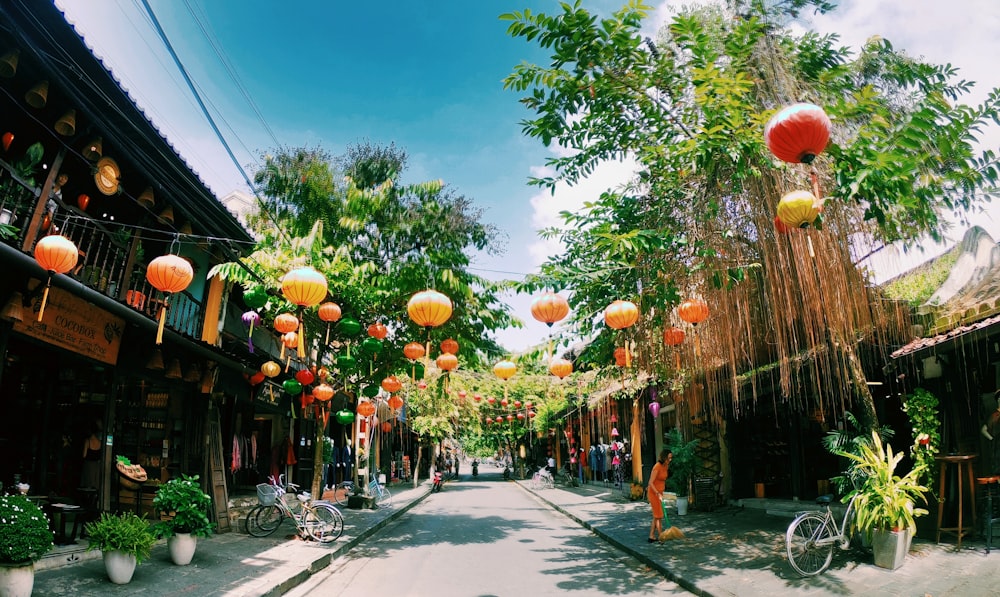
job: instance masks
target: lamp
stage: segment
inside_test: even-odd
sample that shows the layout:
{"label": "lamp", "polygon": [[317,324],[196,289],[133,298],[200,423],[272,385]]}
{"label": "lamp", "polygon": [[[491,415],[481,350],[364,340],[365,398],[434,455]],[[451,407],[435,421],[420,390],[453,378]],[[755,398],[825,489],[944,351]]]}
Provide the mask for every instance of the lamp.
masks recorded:
{"label": "lamp", "polygon": [[171,206],[167,206],[159,215],[159,219],[168,223],[172,225],[174,222],[174,214]]}
{"label": "lamp", "polygon": [[184,373],[183,380],[190,383],[197,382],[201,379],[201,372],[197,364],[198,363],[192,363],[188,370]]}
{"label": "lamp", "polygon": [[199,382],[199,389],[201,393],[211,393],[214,386],[215,379],[213,363],[209,362],[206,365]]}
{"label": "lamp", "polygon": [[151,210],[155,204],[154,193],[152,187],[147,187],[140,195],[137,199],[137,202],[141,205]]}
{"label": "lamp", "polygon": [[153,353],[150,357],[146,365],[146,368],[151,370],[158,371],[162,371],[165,367],[163,358],[162,353],[159,349],[155,349]]}
{"label": "lamp", "polygon": [[103,156],[102,137],[95,137],[83,147],[82,154],[88,161],[97,161]]}
{"label": "lamp", "polygon": [[35,108],[42,108],[47,104],[48,80],[43,80],[31,88],[25,95],[25,101],[31,106]]}
{"label": "lamp", "polygon": [[17,69],[19,57],[19,50],[15,49],[6,52],[0,60],[0,77],[9,78],[13,77],[15,74]]}
{"label": "lamp", "polygon": [[169,379],[182,379],[183,376],[180,363],[178,358],[173,358],[170,364],[165,373],[165,377]]}
{"label": "lamp", "polygon": [[59,118],[54,125],[54,128],[57,133],[63,136],[69,137],[74,135],[76,130],[75,113],[75,109],[70,109]]}
{"label": "lamp", "polygon": [[23,322],[23,298],[21,292],[15,290],[10,296],[0,312],[0,319],[12,322]]}
{"label": "lamp", "polygon": [[192,235],[193,231],[190,222],[185,221],[178,230],[179,233],[183,235]]}

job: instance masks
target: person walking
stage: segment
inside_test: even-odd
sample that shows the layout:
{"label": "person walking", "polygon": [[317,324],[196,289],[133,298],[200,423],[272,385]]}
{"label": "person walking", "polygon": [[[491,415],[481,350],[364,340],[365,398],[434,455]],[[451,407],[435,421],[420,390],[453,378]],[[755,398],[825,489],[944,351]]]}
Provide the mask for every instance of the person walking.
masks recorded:
{"label": "person walking", "polygon": [[669,473],[669,464],[673,456],[669,449],[663,448],[660,453],[657,463],[653,466],[647,488],[647,497],[652,510],[652,520],[648,542],[653,543],[659,540],[659,536],[662,531],[662,522],[664,515],[661,497],[665,489],[665,483]]}

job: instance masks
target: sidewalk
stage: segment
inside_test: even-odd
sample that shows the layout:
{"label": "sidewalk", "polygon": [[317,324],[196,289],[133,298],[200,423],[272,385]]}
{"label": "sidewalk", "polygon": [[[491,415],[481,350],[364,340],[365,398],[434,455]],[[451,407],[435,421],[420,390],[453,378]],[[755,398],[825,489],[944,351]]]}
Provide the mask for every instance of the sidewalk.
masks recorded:
{"label": "sidewalk", "polygon": [[767,514],[764,510],[735,506],[721,507],[712,512],[690,512],[686,517],[671,516],[670,521],[685,533],[685,539],[659,544],[647,544],[651,515],[647,501],[630,502],[614,489],[599,485],[532,491],[527,481],[518,481],[522,488],[695,594],[706,596],[770,596],[790,594],[806,594],[812,596],[875,595],[924,597],[997,594],[1000,586],[1000,540],[994,538],[994,550],[987,556],[983,541],[965,539],[958,553],[953,542],[936,544],[915,538],[905,564],[894,572],[873,566],[871,554],[859,550],[835,551],[833,562],[827,571],[817,577],[801,578],[786,561],[784,533],[792,518]]}
{"label": "sidewalk", "polygon": [[67,566],[36,571],[33,595],[50,597],[66,595],[81,596],[134,595],[249,596],[275,596],[283,594],[329,564],[332,559],[353,548],[373,533],[423,500],[429,493],[429,484],[425,482],[416,488],[406,484],[390,486],[393,499],[391,508],[374,510],[342,510],[345,518],[345,528],[342,536],[328,546],[294,539],[295,527],[287,519],[272,536],[264,538],[251,537],[240,530],[199,540],[193,562],[187,566],[176,566],[170,561],[165,542],[161,541],[154,546],[151,558],[138,565],[132,581],[125,585],[114,585],[108,581],[101,557],[91,551],[83,561]]}

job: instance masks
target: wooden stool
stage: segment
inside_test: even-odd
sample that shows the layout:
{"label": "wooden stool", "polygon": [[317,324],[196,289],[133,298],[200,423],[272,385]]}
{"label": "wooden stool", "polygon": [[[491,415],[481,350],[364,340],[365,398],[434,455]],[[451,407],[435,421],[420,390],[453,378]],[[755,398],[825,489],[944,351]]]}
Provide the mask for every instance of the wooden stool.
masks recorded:
{"label": "wooden stool", "polygon": [[983,488],[984,500],[984,536],[986,540],[986,552],[988,555],[992,547],[993,525],[1000,518],[994,517],[993,506],[993,499],[995,494],[1000,497],[997,493],[1000,482],[1000,476],[992,476],[990,477],[980,477],[976,479],[977,484]]}
{"label": "wooden stool", "polygon": [[[942,532],[954,532],[957,536],[957,544],[956,549],[960,549],[963,536],[976,528],[976,508],[973,502],[972,515],[972,525],[967,531],[963,525],[963,511],[964,507],[963,490],[963,473],[967,471],[969,499],[975,501],[975,484],[973,468],[974,454],[960,454],[934,457],[939,463],[940,486],[937,525],[936,542],[940,542]],[[957,486],[958,492],[957,527],[941,527],[944,512],[946,473],[948,464],[957,465]]]}

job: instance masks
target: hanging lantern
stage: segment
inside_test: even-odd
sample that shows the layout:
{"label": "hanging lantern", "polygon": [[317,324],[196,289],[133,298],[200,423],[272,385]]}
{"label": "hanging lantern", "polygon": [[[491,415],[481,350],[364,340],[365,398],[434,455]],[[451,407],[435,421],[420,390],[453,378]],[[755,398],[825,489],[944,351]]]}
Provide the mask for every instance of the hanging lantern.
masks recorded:
{"label": "hanging lantern", "polygon": [[653,401],[648,406],[649,411],[653,418],[658,417],[660,410],[661,406],[660,406],[659,402]]}
{"label": "hanging lantern", "polygon": [[252,340],[254,325],[260,326],[261,320],[261,316],[255,311],[251,310],[243,313],[241,317],[243,324],[249,327],[248,336],[248,351],[252,354],[254,353],[254,349]]}
{"label": "hanging lantern", "polygon": [[62,235],[50,235],[42,238],[35,244],[34,257],[39,264],[47,273],[47,279],[40,306],[37,321],[42,321],[45,306],[51,285],[52,277],[56,274],[64,274],[70,272],[77,264],[79,256],[79,250],[72,241]]}
{"label": "hanging lantern", "polygon": [[571,362],[565,359],[557,358],[551,361],[549,368],[550,373],[562,380],[573,372],[573,366]]}
{"label": "hanging lantern", "polygon": [[665,345],[670,346],[677,346],[683,343],[685,337],[685,333],[683,329],[676,327],[667,327],[663,333],[663,340]]}
{"label": "hanging lantern", "polygon": [[516,414],[516,417],[519,421],[524,419],[525,418],[524,414],[519,412],[519,413]]}
{"label": "hanging lantern", "polygon": [[381,423],[381,430],[383,433],[387,433],[391,432],[392,428],[392,426],[391,422],[387,421]]}
{"label": "hanging lantern", "polygon": [[498,423],[502,423],[503,421],[503,417],[501,416],[497,416],[495,420]]}
{"label": "hanging lantern", "polygon": [[684,301],[678,308],[678,314],[681,319],[694,326],[696,326],[707,318],[709,314],[709,310],[707,304],[701,299],[694,298]]}
{"label": "hanging lantern", "polygon": [[482,400],[482,396],[478,393],[475,393],[473,397],[474,401],[478,402]]}
{"label": "hanging lantern", "polygon": [[802,190],[788,192],[780,200],[777,207],[777,216],[779,221],[789,228],[806,228],[816,222],[822,209],[820,203],[811,192]]}
{"label": "hanging lantern", "polygon": [[567,300],[562,296],[554,292],[546,292],[532,300],[530,309],[533,317],[537,320],[544,323],[551,328],[553,324],[562,320],[569,314],[569,306]]}
{"label": "hanging lantern", "polygon": [[528,417],[530,418],[534,418],[536,415],[535,411],[529,411],[528,413]]}
{"label": "hanging lantern", "polygon": [[272,378],[276,376],[280,373],[281,368],[279,364],[273,361],[268,361],[261,365],[261,370],[268,378]]}
{"label": "hanging lantern", "polygon": [[522,404],[520,400],[515,400],[514,403],[514,407],[518,409],[522,406]]}
{"label": "hanging lantern", "polygon": [[396,376],[392,375],[387,377],[382,380],[381,385],[382,389],[391,394],[400,391],[402,388],[402,383]]}
{"label": "hanging lantern", "polygon": [[404,404],[404,400],[397,395],[393,394],[388,400],[387,402],[390,408],[394,410],[399,410]]}
{"label": "hanging lantern", "polygon": [[356,359],[348,354],[346,355],[339,355],[337,358],[337,366],[343,376],[347,372],[354,370],[357,365]]}
{"label": "hanging lantern", "polygon": [[295,332],[288,332],[282,335],[282,343],[284,347],[291,349],[295,349],[298,345],[298,334]]}
{"label": "hanging lantern", "polygon": [[532,402],[528,401],[527,403],[526,401],[524,406],[529,409],[532,408],[533,404]]}
{"label": "hanging lantern", "polygon": [[358,404],[356,411],[359,416],[365,417],[369,417],[375,414],[376,410],[375,406],[372,402],[368,401],[363,401]]}
{"label": "hanging lantern", "polygon": [[827,146],[831,132],[831,121],[822,108],[810,103],[796,103],[777,112],[767,123],[764,130],[764,140],[769,150],[778,158],[785,162],[810,164]]}
{"label": "hanging lantern", "polygon": [[255,286],[245,291],[243,295],[244,301],[249,308],[254,309],[258,309],[262,308],[266,305],[268,298],[267,291],[263,287]]}
{"label": "hanging lantern", "polygon": [[319,272],[311,267],[302,267],[290,271],[281,279],[281,289],[284,296],[292,303],[300,307],[311,307],[317,305],[326,297],[328,290],[327,279]]}
{"label": "hanging lantern", "polygon": [[493,371],[496,376],[502,380],[506,381],[515,375],[517,371],[516,364],[508,360],[501,360],[493,366]]}
{"label": "hanging lantern", "polygon": [[281,313],[275,317],[274,323],[274,327],[277,332],[284,334],[298,330],[299,323],[298,318],[294,315],[290,313]]}
{"label": "hanging lantern", "polygon": [[312,391],[313,398],[318,401],[324,403],[332,399],[334,392],[333,388],[329,384],[322,383],[314,387]]}
{"label": "hanging lantern", "polygon": [[375,337],[368,337],[363,340],[361,344],[361,349],[367,353],[374,356],[380,354],[383,348],[383,343]]}
{"label": "hanging lantern", "polygon": [[423,357],[425,353],[424,345],[416,342],[410,342],[404,346],[404,356],[411,360],[417,360]]}
{"label": "hanging lantern", "polygon": [[293,379],[288,379],[283,382],[282,386],[285,391],[290,394],[297,394],[303,391],[302,383],[301,385],[297,380]]}
{"label": "hanging lantern", "polygon": [[510,422],[514,420],[514,416],[510,414],[509,413],[506,417],[506,419],[509,423]]}
{"label": "hanging lantern", "polygon": [[505,408],[507,407],[509,403],[507,399],[505,398],[500,401],[501,406]]}
{"label": "hanging lantern", "polygon": [[369,398],[373,398],[377,396],[379,392],[379,386],[373,383],[370,383],[365,385],[362,389],[362,394]]}
{"label": "hanging lantern", "polygon": [[458,365],[458,359],[453,353],[443,353],[437,357],[436,362],[437,366],[442,370],[447,372],[455,369]]}
{"label": "hanging lantern", "polygon": [[266,378],[265,373],[258,371],[249,377],[249,382],[253,387],[263,382]]}
{"label": "hanging lantern", "polygon": [[193,270],[191,265],[187,260],[175,255],[163,255],[152,260],[147,267],[146,276],[151,285],[167,295],[160,310],[159,323],[156,338],[156,344],[162,344],[162,337],[170,294],[182,291],[188,287],[193,278]]}
{"label": "hanging lantern", "polygon": [[610,437],[618,437],[619,435],[619,433],[616,427],[613,427],[610,435],[612,436]]}
{"label": "hanging lantern", "polygon": [[623,347],[619,347],[614,350],[614,357],[617,367],[629,367],[630,364],[627,358],[627,350]]}
{"label": "hanging lantern", "polygon": [[493,405],[496,401],[496,400],[493,396],[487,398],[487,402],[491,405]]}
{"label": "hanging lantern", "polygon": [[428,387],[427,386],[426,382],[422,381],[421,381],[419,382],[418,382],[417,386],[419,390],[424,390]]}
{"label": "hanging lantern", "polygon": [[339,322],[337,326],[339,332],[346,337],[352,337],[358,334],[361,329],[361,324],[355,319],[351,317],[344,317]]}
{"label": "hanging lantern", "polygon": [[453,339],[449,338],[441,342],[440,347],[442,352],[457,355],[459,348],[459,344]]}
{"label": "hanging lantern", "polygon": [[382,340],[385,339],[388,333],[388,329],[384,324],[376,322],[368,326],[367,331],[369,336],[378,340]]}
{"label": "hanging lantern", "polygon": [[342,409],[335,414],[335,420],[342,425],[347,425],[351,423],[355,420],[355,414],[347,409]]}
{"label": "hanging lantern", "polygon": [[458,393],[458,397],[460,400],[464,400],[467,396],[467,392],[464,390],[460,390]]}
{"label": "hanging lantern", "polygon": [[413,295],[408,302],[407,309],[409,317],[418,325],[425,328],[431,328],[440,326],[450,318],[453,309],[451,300],[443,294],[431,289],[427,289]]}
{"label": "hanging lantern", "polygon": [[639,313],[637,306],[630,301],[616,300],[611,303],[605,310],[604,314],[605,322],[610,328],[618,330],[630,327],[638,321]]}
{"label": "hanging lantern", "polygon": [[312,384],[315,380],[315,376],[309,369],[303,369],[296,372],[295,379],[304,386]]}
{"label": "hanging lantern", "polygon": [[338,304],[331,302],[327,302],[320,305],[318,309],[318,315],[321,321],[327,322],[327,329],[324,344],[329,344],[329,336],[330,324],[339,321],[342,315],[342,311]]}
{"label": "hanging lantern", "polygon": [[792,229],[784,223],[779,216],[775,215],[774,222],[775,231],[779,234],[788,234]]}

